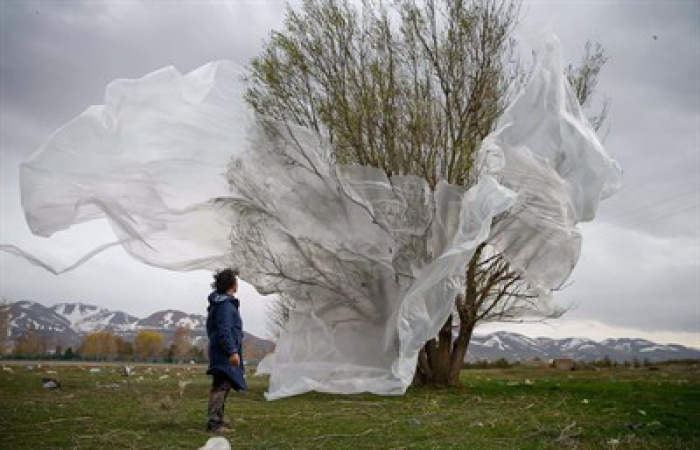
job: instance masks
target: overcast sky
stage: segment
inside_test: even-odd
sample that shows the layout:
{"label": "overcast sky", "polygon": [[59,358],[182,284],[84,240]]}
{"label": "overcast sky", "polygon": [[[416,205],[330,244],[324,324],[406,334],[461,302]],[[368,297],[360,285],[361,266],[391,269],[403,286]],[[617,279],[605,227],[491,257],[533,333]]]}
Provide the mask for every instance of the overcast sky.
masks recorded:
{"label": "overcast sky", "polygon": [[[613,99],[604,143],[609,153],[621,163],[625,172],[625,189],[603,203],[595,222],[582,226],[584,239],[582,257],[571,278],[571,286],[555,295],[560,303],[575,305],[564,318],[546,325],[486,326],[479,330],[508,329],[534,336],[635,337],[700,346],[700,210],[700,7],[697,1],[525,2],[520,33],[526,37],[547,26],[559,36],[567,61],[578,62],[586,39],[602,42],[609,57],[597,90]],[[12,244],[56,262],[70,262],[95,245],[110,240],[111,231],[105,223],[90,223],[46,239],[32,236],[21,212],[18,167],[52,132],[91,105],[103,103],[104,87],[115,78],[137,78],[169,64],[186,73],[211,60],[230,59],[245,65],[259,50],[263,39],[282,23],[285,2],[272,1],[190,2],[2,1],[0,23],[1,133],[1,243]],[[0,295],[11,301],[29,299],[49,305],[60,302],[85,302],[142,316],[168,308],[204,314],[211,275],[206,272],[178,273],[152,268],[132,260],[120,249],[109,250],[73,272],[55,277],[11,255],[0,253]],[[265,337],[265,302],[246,285],[240,295],[247,330]]]}

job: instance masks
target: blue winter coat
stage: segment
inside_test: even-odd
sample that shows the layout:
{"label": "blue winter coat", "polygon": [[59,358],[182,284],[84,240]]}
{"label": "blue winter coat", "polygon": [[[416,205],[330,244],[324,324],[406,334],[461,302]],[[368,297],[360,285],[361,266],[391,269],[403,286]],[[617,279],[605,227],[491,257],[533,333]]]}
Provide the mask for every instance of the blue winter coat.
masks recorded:
{"label": "blue winter coat", "polygon": [[[209,367],[207,374],[213,375],[217,374],[222,375],[230,379],[234,390],[247,390],[243,360],[243,325],[239,310],[240,303],[238,299],[224,294],[219,294],[212,292],[209,296],[208,314],[206,327],[209,340]],[[229,361],[229,357],[234,353],[238,353],[240,360],[240,365],[234,367]]]}

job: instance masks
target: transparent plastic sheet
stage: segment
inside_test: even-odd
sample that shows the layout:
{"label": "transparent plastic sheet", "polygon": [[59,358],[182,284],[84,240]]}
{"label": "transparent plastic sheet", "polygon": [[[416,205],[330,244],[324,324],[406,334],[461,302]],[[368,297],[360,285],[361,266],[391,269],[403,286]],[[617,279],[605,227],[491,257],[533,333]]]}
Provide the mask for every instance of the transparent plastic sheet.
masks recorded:
{"label": "transparent plastic sheet", "polygon": [[609,157],[587,120],[564,74],[558,41],[553,37],[548,40],[530,82],[499,120],[496,129],[482,144],[480,156],[484,162],[485,172],[496,176],[500,183],[517,193],[519,198],[511,211],[494,225],[488,242],[506,257],[514,267],[520,271],[542,298],[535,313],[548,313],[555,305],[545,306],[547,293],[560,287],[570,275],[580,255],[581,237],[575,224],[593,219],[600,201],[621,188],[622,171],[618,163]]}
{"label": "transparent plastic sheet", "polygon": [[[212,63],[184,76],[169,67],[138,80],[118,80],[108,87],[104,106],[93,107],[55,133],[46,145],[22,166],[22,198],[27,220],[34,233],[45,236],[88,220],[107,218],[120,244],[136,259],[155,266],[175,270],[214,269],[229,265],[240,266],[244,278],[262,293],[285,293],[296,300],[296,307],[274,353],[265,359],[258,370],[271,374],[268,400],[315,390],[324,392],[402,394],[411,382],[419,349],[436,334],[452,310],[454,298],[463,285],[465,267],[477,246],[488,238],[543,296],[566,279],[578,257],[580,237],[574,224],[592,218],[599,200],[619,185],[619,169],[603,150],[567,86],[555,41],[550,44],[527,87],[500,120],[498,130],[486,139],[481,150],[484,171],[479,183],[468,190],[441,182],[433,192],[422,179],[412,176],[387,177],[382,171],[371,167],[335,166],[324,143],[305,130],[272,123],[267,129],[251,117],[242,99],[243,87],[238,68],[227,62]],[[3,249],[60,273],[13,246]]]}
{"label": "transparent plastic sheet", "polygon": [[[225,176],[230,158],[244,148],[251,119],[241,102],[244,88],[240,80],[240,69],[228,62],[214,62],[183,76],[173,67],[158,70],[138,80],[116,80],[106,88],[104,105],[90,107],[79,116],[55,132],[46,144],[21,165],[21,184],[22,204],[28,224],[34,234],[45,237],[90,220],[107,219],[117,239],[89,253],[90,257],[113,245],[120,245],[134,258],[147,264],[173,270],[190,270],[220,267],[228,262],[231,211],[219,199],[229,192]],[[14,246],[6,245],[2,249],[21,257],[54,273],[59,273],[79,267],[88,257],[62,267],[52,266]]]}

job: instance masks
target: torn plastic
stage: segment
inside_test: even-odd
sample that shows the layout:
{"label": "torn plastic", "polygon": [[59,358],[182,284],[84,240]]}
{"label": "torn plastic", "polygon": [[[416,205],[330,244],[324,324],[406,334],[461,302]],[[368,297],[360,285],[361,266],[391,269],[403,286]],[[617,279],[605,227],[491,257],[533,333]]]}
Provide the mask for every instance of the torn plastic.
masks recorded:
{"label": "torn plastic", "polygon": [[[255,121],[244,102],[239,68],[228,62],[211,63],[184,76],[170,67],[136,80],[117,80],[107,88],[104,106],[93,106],[61,129],[21,167],[22,201],[28,223],[35,234],[46,236],[88,220],[107,219],[117,239],[108,245],[122,245],[137,261],[172,270],[215,269],[230,265],[238,265],[244,278],[262,293],[283,293],[295,299],[296,306],[274,352],[261,363],[259,370],[270,374],[269,400],[307,392],[403,394],[413,378],[418,352],[424,343],[435,335],[452,311],[454,298],[463,287],[465,267],[479,244],[487,240],[504,255],[543,297],[567,278],[578,259],[581,239],[575,223],[593,218],[599,201],[619,187],[619,166],[608,157],[584,117],[565,78],[555,41],[548,46],[530,81],[499,121],[498,129],[485,140],[479,154],[484,167],[479,183],[469,189],[440,182],[433,191],[419,176],[388,176],[373,167],[336,166],[326,143],[308,130]],[[52,267],[12,246],[2,248],[56,273],[81,265],[88,257],[64,269]]]}

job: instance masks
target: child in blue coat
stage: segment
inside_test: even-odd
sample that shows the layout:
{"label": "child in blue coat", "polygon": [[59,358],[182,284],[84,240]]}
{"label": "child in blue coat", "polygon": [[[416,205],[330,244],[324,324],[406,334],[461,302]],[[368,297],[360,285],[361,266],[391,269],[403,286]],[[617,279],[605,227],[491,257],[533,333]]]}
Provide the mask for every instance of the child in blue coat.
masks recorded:
{"label": "child in blue coat", "polygon": [[240,301],[233,296],[237,292],[238,272],[231,269],[225,269],[215,275],[212,286],[215,290],[208,296],[209,304],[206,328],[209,340],[209,369],[206,373],[213,376],[208,409],[208,419],[207,430],[218,433],[230,431],[230,422],[224,419],[224,409],[227,396],[232,388],[238,391],[247,389],[242,351],[243,335],[243,326],[239,311]]}

